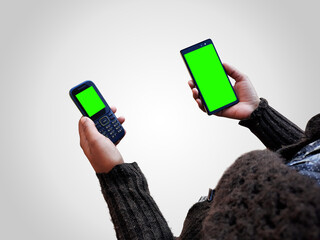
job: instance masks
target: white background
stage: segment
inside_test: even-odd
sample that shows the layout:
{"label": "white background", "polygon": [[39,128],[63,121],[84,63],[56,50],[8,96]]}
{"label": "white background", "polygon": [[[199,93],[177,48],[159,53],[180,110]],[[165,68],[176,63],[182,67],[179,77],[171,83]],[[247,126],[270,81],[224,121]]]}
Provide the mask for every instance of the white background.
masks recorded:
{"label": "white background", "polygon": [[94,81],[110,104],[118,107],[118,114],[126,117],[125,128],[128,133],[118,147],[126,162],[137,162],[148,179],[150,190],[175,235],[179,235],[188,210],[202,195],[206,195],[209,187],[214,187],[225,170],[239,156],[247,151],[265,148],[248,130],[238,125],[238,121],[209,116],[199,110],[193,99],[187,82],[190,78],[179,53],[181,49],[208,38],[212,39],[222,60],[235,66],[250,77],[259,95],[268,99],[270,104],[302,128],[310,117],[319,112],[319,68],[320,42],[319,25],[320,19],[318,1],[260,1],[168,0],[154,1],[150,0],[78,1],[2,0],[0,4],[0,74],[1,84],[0,105],[1,109],[0,214],[0,239],[116,239],[106,204],[103,199],[97,179],[80,146],[77,126],[80,114],[68,95],[69,89],[88,78]]}

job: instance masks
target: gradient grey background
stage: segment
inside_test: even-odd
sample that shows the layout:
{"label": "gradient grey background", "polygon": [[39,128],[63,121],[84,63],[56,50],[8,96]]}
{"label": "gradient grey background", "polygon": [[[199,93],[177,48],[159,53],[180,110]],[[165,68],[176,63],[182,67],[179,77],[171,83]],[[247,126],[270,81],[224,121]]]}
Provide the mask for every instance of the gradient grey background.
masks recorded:
{"label": "gradient grey background", "polygon": [[125,128],[128,134],[118,147],[126,162],[137,161],[148,179],[150,190],[175,235],[179,235],[188,210],[202,195],[206,195],[209,187],[214,187],[226,168],[243,152],[265,148],[248,130],[237,125],[239,121],[208,116],[200,111],[192,98],[187,82],[190,78],[178,50],[211,37],[222,60],[235,66],[250,77],[259,95],[268,99],[270,104],[303,128],[309,118],[319,112],[319,69],[320,43],[319,26],[320,18],[318,1],[222,1],[204,0],[152,1],[148,0],[86,1],[14,1],[1,1],[0,8],[1,123],[0,200],[0,239],[116,239],[110,217],[95,175],[80,147],[77,126],[80,114],[68,95],[69,88],[89,78],[95,82],[109,103],[118,107],[118,114],[126,117]]}

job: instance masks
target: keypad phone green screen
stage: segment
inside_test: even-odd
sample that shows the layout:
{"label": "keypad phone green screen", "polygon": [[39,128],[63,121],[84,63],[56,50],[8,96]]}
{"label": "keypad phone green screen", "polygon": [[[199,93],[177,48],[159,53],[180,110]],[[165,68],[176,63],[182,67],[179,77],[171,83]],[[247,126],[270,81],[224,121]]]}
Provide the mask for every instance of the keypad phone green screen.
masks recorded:
{"label": "keypad phone green screen", "polygon": [[106,107],[102,100],[101,100],[99,96],[93,87],[92,85],[81,92],[77,94],[76,93],[76,97],[84,109],[87,113],[89,117],[90,117],[97,113]]}
{"label": "keypad phone green screen", "polygon": [[207,107],[207,111],[212,112],[210,113],[217,111],[238,101],[237,97],[221,63],[218,55],[213,45],[214,44],[206,44],[206,45],[190,52],[184,54],[184,57],[189,69]]}

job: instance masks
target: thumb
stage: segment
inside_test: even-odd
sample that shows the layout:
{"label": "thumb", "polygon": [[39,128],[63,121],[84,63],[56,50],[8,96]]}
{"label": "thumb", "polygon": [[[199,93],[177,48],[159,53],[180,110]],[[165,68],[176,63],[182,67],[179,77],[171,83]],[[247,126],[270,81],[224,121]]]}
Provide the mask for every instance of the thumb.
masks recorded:
{"label": "thumb", "polygon": [[83,149],[85,149],[87,145],[88,147],[88,143],[99,137],[99,133],[94,123],[90,118],[86,117],[82,117],[79,122],[79,126],[80,144]]}
{"label": "thumb", "polygon": [[224,63],[223,64],[224,68],[227,74],[228,75],[232,78],[237,82],[239,82],[245,80],[246,80],[247,77],[244,74],[234,67],[228,64]]}

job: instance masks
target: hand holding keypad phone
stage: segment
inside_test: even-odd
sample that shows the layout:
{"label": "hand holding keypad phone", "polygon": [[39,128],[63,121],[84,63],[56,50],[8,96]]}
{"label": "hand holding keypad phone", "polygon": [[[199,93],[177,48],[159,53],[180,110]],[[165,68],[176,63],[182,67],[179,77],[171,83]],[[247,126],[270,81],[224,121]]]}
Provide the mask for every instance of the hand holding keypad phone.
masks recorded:
{"label": "hand holding keypad phone", "polygon": [[231,84],[218,55],[211,39],[206,40],[179,51],[180,52],[192,78],[199,92],[199,96],[201,99],[207,113],[210,115],[229,107],[239,102],[234,90]]}
{"label": "hand holding keypad phone", "polygon": [[99,132],[111,140],[114,144],[121,140],[125,134],[125,132],[122,126],[115,115],[112,111],[94,83],[91,81],[86,81],[76,86],[69,91],[69,95],[80,111],[83,115],[88,117],[92,119]]}

